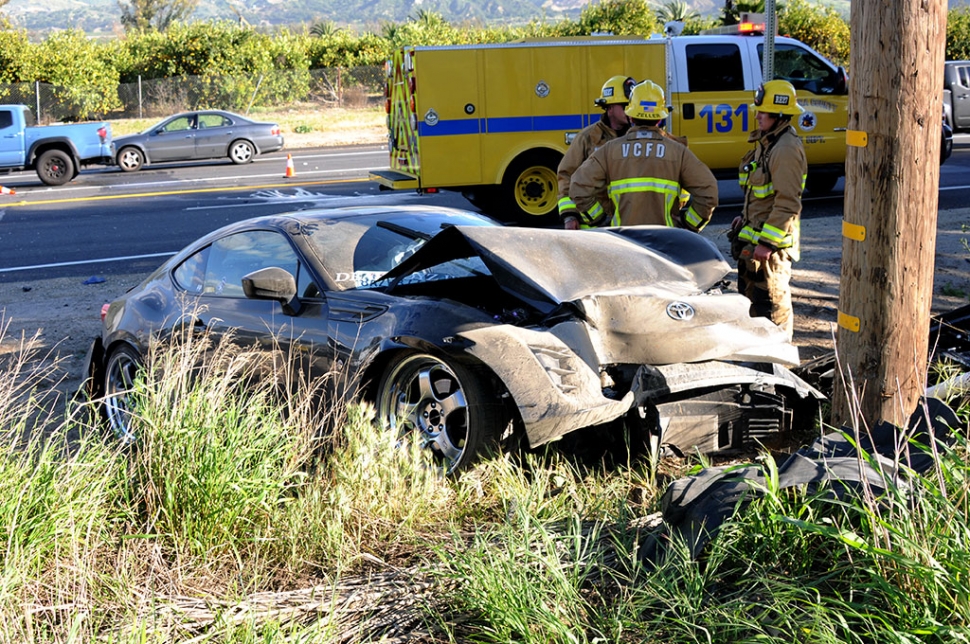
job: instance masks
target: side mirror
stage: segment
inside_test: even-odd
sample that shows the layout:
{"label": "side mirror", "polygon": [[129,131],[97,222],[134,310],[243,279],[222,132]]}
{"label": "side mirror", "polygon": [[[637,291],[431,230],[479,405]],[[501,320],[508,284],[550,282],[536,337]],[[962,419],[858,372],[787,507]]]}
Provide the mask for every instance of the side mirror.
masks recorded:
{"label": "side mirror", "polygon": [[845,68],[840,65],[837,70],[838,77],[835,89],[833,93],[836,95],[843,95],[848,93],[848,80]]}
{"label": "side mirror", "polygon": [[297,296],[297,289],[294,276],[284,269],[277,267],[268,267],[245,275],[242,279],[242,286],[245,296],[251,299],[279,301],[286,314],[293,316],[298,315],[302,307],[301,303]]}

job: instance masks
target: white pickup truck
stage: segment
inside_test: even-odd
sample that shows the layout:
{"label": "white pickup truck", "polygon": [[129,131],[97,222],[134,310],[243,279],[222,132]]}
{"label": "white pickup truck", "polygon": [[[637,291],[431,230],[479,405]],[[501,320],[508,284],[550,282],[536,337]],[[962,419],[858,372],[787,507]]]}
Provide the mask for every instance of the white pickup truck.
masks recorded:
{"label": "white pickup truck", "polygon": [[970,61],[946,61],[944,68],[944,92],[943,97],[945,122],[955,131],[970,129]]}

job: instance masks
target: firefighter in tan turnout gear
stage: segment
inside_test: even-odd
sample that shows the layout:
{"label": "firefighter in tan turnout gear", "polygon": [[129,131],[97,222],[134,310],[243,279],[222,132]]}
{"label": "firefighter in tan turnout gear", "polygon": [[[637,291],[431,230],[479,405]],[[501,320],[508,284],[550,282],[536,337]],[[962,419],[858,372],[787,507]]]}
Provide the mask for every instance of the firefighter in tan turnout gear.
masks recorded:
{"label": "firefighter in tan turnout gear", "polygon": [[[612,141],[595,151],[573,175],[570,186],[570,195],[579,211],[588,213],[600,200],[609,199],[616,209],[612,219],[613,226],[650,224],[673,226],[699,231],[709,222],[717,202],[717,183],[710,169],[693,154],[681,140],[666,136],[658,125],[668,116],[663,89],[648,80],[633,87],[626,113],[632,120],[632,127],[624,136]],[[690,193],[690,202],[683,209],[681,199],[684,192]]]}
{"label": "firefighter in tan turnout gear", "polygon": [[795,88],[788,81],[774,80],[763,84],[756,92],[753,108],[758,126],[749,139],[756,146],[742,158],[739,173],[739,182],[745,193],[743,214],[735,219],[732,228],[732,254],[738,263],[738,290],[751,300],[750,315],[769,318],[787,331],[790,340],[793,332],[793,320],[790,284],[793,262],[799,259],[799,218],[802,207],[801,200],[807,173],[807,162],[802,142],[791,125],[791,118],[805,111],[797,104]]}
{"label": "firefighter in tan turnout gear", "polygon": [[573,173],[594,151],[608,142],[626,133],[629,128],[630,121],[624,110],[628,104],[631,91],[636,82],[633,78],[617,75],[607,80],[602,87],[601,96],[594,100],[594,104],[603,109],[603,115],[598,121],[586,127],[576,134],[558,167],[558,187],[559,193],[558,208],[564,228],[572,230],[583,228],[590,228],[609,223],[613,213],[612,203],[608,200],[603,203],[594,204],[588,212],[579,212],[569,195],[570,180]]}

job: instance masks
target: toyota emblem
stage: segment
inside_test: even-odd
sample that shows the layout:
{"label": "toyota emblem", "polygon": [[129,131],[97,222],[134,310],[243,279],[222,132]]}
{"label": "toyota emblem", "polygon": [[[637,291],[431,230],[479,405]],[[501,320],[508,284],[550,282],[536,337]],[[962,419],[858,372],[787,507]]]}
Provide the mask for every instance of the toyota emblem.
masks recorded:
{"label": "toyota emblem", "polygon": [[687,303],[677,301],[679,302],[672,302],[667,305],[666,309],[668,316],[675,320],[684,321],[692,319],[694,315],[694,309]]}

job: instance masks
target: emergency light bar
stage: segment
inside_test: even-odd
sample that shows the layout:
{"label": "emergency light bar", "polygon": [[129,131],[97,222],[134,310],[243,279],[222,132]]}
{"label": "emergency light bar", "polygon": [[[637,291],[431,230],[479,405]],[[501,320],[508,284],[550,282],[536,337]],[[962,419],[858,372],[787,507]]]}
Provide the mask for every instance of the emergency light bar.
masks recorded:
{"label": "emergency light bar", "polygon": [[765,33],[765,18],[763,13],[756,13],[742,12],[739,17],[740,19],[737,24],[727,25],[709,29],[702,30],[700,33],[704,35],[762,35]]}

